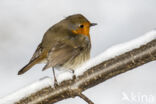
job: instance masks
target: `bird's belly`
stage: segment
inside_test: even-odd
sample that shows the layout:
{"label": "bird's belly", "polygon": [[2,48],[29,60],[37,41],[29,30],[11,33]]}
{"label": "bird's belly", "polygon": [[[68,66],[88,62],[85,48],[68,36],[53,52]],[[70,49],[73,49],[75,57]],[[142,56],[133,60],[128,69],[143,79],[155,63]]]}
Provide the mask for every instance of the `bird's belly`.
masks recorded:
{"label": "bird's belly", "polygon": [[86,51],[85,51],[80,54],[74,58],[69,60],[60,67],[64,68],[62,69],[73,70],[79,67],[88,60],[90,59],[90,50]]}

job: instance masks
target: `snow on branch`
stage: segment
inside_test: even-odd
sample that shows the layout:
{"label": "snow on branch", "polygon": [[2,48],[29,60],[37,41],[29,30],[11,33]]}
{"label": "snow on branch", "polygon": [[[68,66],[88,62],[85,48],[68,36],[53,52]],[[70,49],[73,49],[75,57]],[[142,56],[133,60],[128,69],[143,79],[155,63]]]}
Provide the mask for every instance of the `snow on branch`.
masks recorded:
{"label": "snow on branch", "polygon": [[67,98],[78,96],[85,100],[89,104],[93,104],[93,102],[88,98],[84,95],[82,93],[83,91],[100,83],[104,82],[104,81],[113,77],[120,74],[135,68],[151,61],[156,60],[156,30],[154,30],[146,34],[141,37],[125,43],[114,46],[108,49],[100,55],[90,60],[81,67],[77,69],[76,68],[75,74],[77,77],[76,79],[72,79],[72,74],[68,72],[63,73],[58,76],[57,79],[59,83],[58,87],[54,87],[50,78],[45,78],[36,82],[31,85],[16,92],[10,95],[0,99],[0,104],[14,104],[12,103],[19,104],[51,104]]}

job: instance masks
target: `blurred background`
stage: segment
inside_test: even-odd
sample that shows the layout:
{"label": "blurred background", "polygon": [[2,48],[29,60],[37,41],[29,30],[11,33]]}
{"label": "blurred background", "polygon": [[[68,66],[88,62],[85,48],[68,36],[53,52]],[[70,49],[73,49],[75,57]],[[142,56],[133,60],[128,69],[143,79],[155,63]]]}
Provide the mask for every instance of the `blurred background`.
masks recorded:
{"label": "blurred background", "polygon": [[[87,17],[91,21],[99,24],[90,30],[92,44],[92,58],[101,53],[113,45],[125,42],[134,39],[155,28],[156,28],[156,0],[0,0],[0,97],[5,96],[43,77],[48,76],[52,77],[52,73],[50,69],[43,72],[41,70],[44,65],[42,64],[37,65],[30,70],[22,76],[18,76],[17,73],[23,66],[27,64],[47,29],[64,18],[72,14],[80,13]],[[122,74],[96,86],[84,92],[95,104],[155,104],[156,102],[156,76],[155,78],[156,70],[156,62],[151,62],[126,73]],[[56,103],[59,104],[85,104],[87,103],[77,97],[74,99],[69,99]],[[144,96],[148,99],[141,100]],[[129,99],[124,99],[126,95]]]}

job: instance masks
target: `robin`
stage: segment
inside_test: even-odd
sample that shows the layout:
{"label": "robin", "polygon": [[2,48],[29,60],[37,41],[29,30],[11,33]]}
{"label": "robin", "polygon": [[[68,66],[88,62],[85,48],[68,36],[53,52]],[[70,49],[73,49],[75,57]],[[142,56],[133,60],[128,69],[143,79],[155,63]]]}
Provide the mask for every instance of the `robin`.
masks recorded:
{"label": "robin", "polygon": [[54,78],[55,84],[57,84],[54,68],[60,68],[64,70],[71,70],[74,74],[74,70],[85,62],[90,58],[91,42],[89,31],[90,31],[90,27],[96,25],[96,23],[90,23],[83,15],[79,14],[77,14],[69,16],[51,27],[48,30],[44,35],[42,41],[38,46],[35,52],[27,65],[22,68],[18,73],[18,75],[20,75],[24,73],[34,66],[35,65],[42,62],[45,62],[46,64],[43,69],[44,70],[48,69],[48,68],[52,67]]}

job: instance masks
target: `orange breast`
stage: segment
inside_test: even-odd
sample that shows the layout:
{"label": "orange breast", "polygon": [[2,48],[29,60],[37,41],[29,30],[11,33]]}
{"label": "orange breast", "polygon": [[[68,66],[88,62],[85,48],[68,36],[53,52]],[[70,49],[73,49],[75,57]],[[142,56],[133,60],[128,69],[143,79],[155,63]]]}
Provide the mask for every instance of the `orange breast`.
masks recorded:
{"label": "orange breast", "polygon": [[89,37],[90,40],[90,33],[89,35],[90,27],[90,23],[86,22],[82,24],[85,26],[82,28],[80,28],[80,27],[75,30],[71,31],[75,34],[81,34]]}

